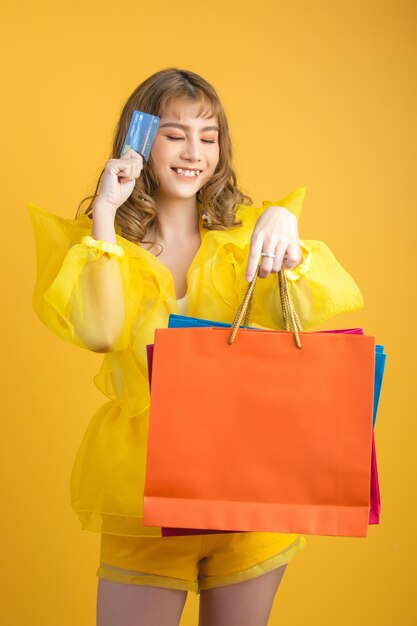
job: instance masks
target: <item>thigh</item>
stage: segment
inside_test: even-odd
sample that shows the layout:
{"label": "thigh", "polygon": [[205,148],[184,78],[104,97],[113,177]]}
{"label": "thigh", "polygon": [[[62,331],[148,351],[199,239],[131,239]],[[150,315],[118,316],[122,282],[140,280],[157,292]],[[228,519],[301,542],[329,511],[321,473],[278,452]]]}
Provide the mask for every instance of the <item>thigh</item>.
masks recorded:
{"label": "thigh", "polygon": [[99,578],[98,584],[97,603],[97,626],[178,626],[187,596],[187,591],[141,585],[119,583]]}
{"label": "thigh", "polygon": [[199,626],[266,626],[268,621],[274,598],[286,568],[286,564],[269,572],[247,581],[200,591],[200,613]]}

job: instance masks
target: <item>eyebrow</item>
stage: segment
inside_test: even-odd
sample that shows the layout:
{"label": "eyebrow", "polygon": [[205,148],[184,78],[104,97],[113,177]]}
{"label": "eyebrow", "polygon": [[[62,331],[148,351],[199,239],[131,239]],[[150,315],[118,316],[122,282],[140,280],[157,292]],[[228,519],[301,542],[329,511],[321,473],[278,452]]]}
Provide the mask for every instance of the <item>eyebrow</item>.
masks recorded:
{"label": "eyebrow", "polygon": [[[181,129],[188,130],[190,129],[190,126],[178,123],[171,122],[167,122],[159,126],[160,128],[169,127],[176,127]],[[209,130],[214,130],[218,132],[219,132],[219,128],[217,126],[211,125],[213,126],[207,126],[201,129],[202,130],[204,131]]]}

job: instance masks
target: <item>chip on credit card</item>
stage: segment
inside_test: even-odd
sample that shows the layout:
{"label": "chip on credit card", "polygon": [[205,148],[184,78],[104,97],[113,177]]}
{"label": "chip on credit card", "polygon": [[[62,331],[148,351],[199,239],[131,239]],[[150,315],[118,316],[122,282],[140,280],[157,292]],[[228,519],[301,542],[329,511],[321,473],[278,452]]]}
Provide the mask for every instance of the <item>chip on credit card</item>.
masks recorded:
{"label": "chip on credit card", "polygon": [[127,150],[132,149],[142,155],[145,160],[148,161],[152,145],[160,119],[158,116],[145,113],[138,110],[134,110],[129,127],[120,156],[122,156]]}

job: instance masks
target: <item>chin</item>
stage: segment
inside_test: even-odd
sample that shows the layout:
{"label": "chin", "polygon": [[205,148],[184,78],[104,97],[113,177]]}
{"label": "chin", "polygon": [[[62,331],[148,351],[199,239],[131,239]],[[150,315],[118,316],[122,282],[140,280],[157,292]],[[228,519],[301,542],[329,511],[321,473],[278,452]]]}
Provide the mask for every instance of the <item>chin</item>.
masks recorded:
{"label": "chin", "polygon": [[199,191],[200,191],[201,187],[197,188],[191,189],[185,189],[171,188],[165,189],[161,188],[162,194],[168,197],[175,198],[189,199],[196,196]]}

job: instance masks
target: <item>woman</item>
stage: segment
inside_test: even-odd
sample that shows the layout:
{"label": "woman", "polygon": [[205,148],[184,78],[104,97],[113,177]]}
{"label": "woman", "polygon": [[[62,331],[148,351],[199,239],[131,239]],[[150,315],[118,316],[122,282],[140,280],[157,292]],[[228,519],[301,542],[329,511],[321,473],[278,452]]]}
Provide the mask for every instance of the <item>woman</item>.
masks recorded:
{"label": "woman", "polygon": [[[226,533],[162,538],[160,529],[143,525],[143,498],[149,405],[146,345],[153,342],[154,328],[166,327],[170,313],[186,312],[193,316],[230,323],[261,258],[261,279],[256,287],[251,322],[271,328],[283,328],[277,272],[286,267],[292,298],[304,328],[309,328],[339,313],[361,309],[362,297],[358,288],[322,241],[299,241],[297,223],[305,190],[301,188],[276,203],[264,202],[261,208],[250,207],[252,200],[238,189],[226,116],[215,89],[197,74],[173,68],[159,71],[140,84],[126,102],[118,124],[112,152],[87,211],[73,220],[64,220],[30,204],[37,245],[38,274],[33,303],[40,320],[66,341],[106,355],[94,382],[109,399],[93,417],[77,455],[71,477],[71,500],[84,528],[101,533],[97,618],[98,626],[172,626],[179,623],[188,590],[200,593],[200,626],[259,626],[267,623],[273,599],[288,561],[306,544],[302,535],[263,533]],[[133,110],[138,109],[161,117],[148,164],[133,149],[119,157]]]}

